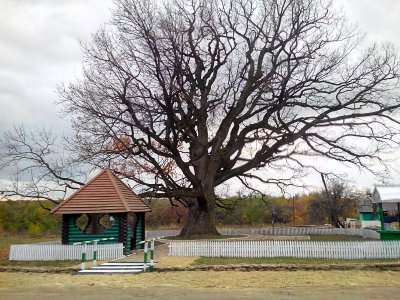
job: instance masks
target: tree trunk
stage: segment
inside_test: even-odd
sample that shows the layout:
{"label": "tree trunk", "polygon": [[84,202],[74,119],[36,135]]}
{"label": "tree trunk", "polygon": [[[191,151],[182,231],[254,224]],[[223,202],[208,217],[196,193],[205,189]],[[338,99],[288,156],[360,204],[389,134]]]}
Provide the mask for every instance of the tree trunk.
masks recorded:
{"label": "tree trunk", "polygon": [[343,228],[343,224],[340,222],[339,217],[335,215],[331,215],[330,218],[330,223],[337,228]]}
{"label": "tree trunk", "polygon": [[219,235],[215,225],[215,207],[214,203],[207,202],[202,199],[198,199],[198,201],[188,206],[188,218],[187,222],[181,230],[180,237],[189,238],[214,235]]}

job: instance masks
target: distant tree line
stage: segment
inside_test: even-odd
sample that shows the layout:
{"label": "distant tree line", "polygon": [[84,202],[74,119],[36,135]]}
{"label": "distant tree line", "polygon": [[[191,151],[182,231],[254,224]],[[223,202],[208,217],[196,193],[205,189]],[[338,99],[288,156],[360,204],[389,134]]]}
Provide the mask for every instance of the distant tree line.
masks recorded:
{"label": "distant tree line", "polygon": [[[344,221],[349,217],[356,217],[356,206],[357,198],[344,183],[336,181],[329,181],[327,186],[328,190],[328,195],[324,188],[320,191],[291,197],[281,197],[246,195],[240,194],[221,200],[225,207],[220,206],[216,210],[216,224],[219,226],[228,226],[232,225],[237,226],[253,226],[296,225],[329,224],[336,227],[340,227],[344,226]],[[179,228],[186,221],[187,215],[186,209],[178,202],[173,202],[169,203],[160,199],[154,199],[150,203],[154,211],[147,215],[146,224],[151,227],[171,226]]]}
{"label": "distant tree line", "polygon": [[43,201],[40,203],[36,201],[0,201],[0,234],[4,233],[13,234],[27,234],[33,236],[39,236],[45,234],[57,234],[60,230],[60,226],[61,216],[57,215],[50,215],[48,210],[44,208],[50,208],[54,205],[49,201]]}
{"label": "distant tree line", "polygon": [[[259,226],[324,224],[329,223],[336,227],[342,226],[347,217],[356,217],[356,205],[357,197],[350,193],[348,188],[339,182],[330,181],[327,186],[328,194],[325,189],[318,192],[288,197],[281,197],[245,195],[240,194],[221,200],[224,205],[216,209],[216,221],[218,226]],[[56,234],[60,231],[60,215],[50,215],[48,209],[55,205],[49,201],[2,201],[0,205],[0,233],[17,234],[23,233],[31,235]],[[180,202],[168,201],[161,199],[153,199],[148,201],[154,211],[146,215],[147,229],[164,228],[181,228],[186,221],[188,213],[187,209]]]}

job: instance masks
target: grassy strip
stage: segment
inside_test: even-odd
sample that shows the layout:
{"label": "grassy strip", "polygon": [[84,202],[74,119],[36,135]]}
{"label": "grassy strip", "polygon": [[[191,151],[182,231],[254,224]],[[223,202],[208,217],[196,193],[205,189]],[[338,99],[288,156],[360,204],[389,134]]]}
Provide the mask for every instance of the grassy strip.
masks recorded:
{"label": "grassy strip", "polygon": [[179,236],[171,236],[165,237],[165,239],[174,240],[208,240],[225,239],[236,238],[240,238],[247,237],[244,235],[203,235],[201,236],[194,236],[186,238],[183,238]]}
{"label": "grassy strip", "polygon": [[311,241],[365,241],[372,240],[374,239],[369,239],[358,236],[342,235],[324,234],[326,235],[309,235]]}
{"label": "grassy strip", "polygon": [[0,266],[15,267],[60,267],[58,268],[71,267],[80,264],[80,261],[0,261]]}
{"label": "grassy strip", "polygon": [[50,241],[55,241],[60,239],[60,236],[55,236],[33,237],[22,235],[4,235],[0,237],[0,266],[5,267],[45,267],[43,268],[49,267],[62,268],[75,266],[80,264],[80,261],[9,261],[9,251],[10,245],[15,244],[25,244],[38,243]]}
{"label": "grassy strip", "polygon": [[3,235],[1,236],[0,237],[0,261],[7,260],[8,260],[9,257],[9,253],[10,245],[15,244],[27,244],[44,242],[51,241],[59,240],[60,238],[61,237],[57,236],[33,237],[21,235]]}
{"label": "grassy strip", "polygon": [[298,265],[307,264],[311,264],[315,265],[320,264],[368,264],[379,263],[400,262],[400,260],[392,259],[382,259],[360,260],[350,260],[328,259],[321,259],[311,258],[307,259],[299,258],[285,257],[263,258],[237,258],[215,257],[211,258],[207,257],[202,257],[195,260],[192,264],[193,266],[200,265],[217,265],[240,264],[294,264]]}
{"label": "grassy strip", "polygon": [[[325,235],[310,235],[310,240],[313,241],[363,241],[374,240],[372,239],[368,239],[358,236],[336,235],[327,234]],[[175,240],[214,240],[219,239],[240,238],[247,237],[247,235],[208,235],[204,236],[195,236],[187,238],[183,238],[178,236],[170,236],[166,237],[166,239]],[[270,236],[275,238],[272,239],[275,240],[284,240],[286,241],[290,239],[279,238],[279,236]]]}

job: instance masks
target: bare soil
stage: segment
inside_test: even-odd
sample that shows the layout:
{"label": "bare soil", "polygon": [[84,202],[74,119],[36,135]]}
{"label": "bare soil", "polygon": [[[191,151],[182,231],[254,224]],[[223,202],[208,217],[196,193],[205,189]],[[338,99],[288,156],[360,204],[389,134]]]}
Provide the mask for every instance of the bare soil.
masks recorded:
{"label": "bare soil", "polygon": [[[157,267],[161,268],[168,267],[188,267],[192,265],[192,263],[199,257],[176,257],[168,256],[169,249],[167,243],[160,243],[155,246],[154,254],[154,258]],[[139,250],[128,256],[124,258],[118,260],[118,262],[142,262],[144,258],[143,250]],[[148,256],[148,260],[151,258]]]}
{"label": "bare soil", "polygon": [[308,272],[304,271],[292,272],[288,271],[274,272],[185,272],[149,273],[134,275],[77,275],[55,274],[21,273],[0,273],[0,299],[48,299],[57,297],[59,299],[130,299],[133,295],[145,299],[241,299],[245,298],[260,299],[272,298],[285,299],[384,299],[397,299],[400,292],[400,273],[389,271],[380,272],[374,271],[324,271]]}

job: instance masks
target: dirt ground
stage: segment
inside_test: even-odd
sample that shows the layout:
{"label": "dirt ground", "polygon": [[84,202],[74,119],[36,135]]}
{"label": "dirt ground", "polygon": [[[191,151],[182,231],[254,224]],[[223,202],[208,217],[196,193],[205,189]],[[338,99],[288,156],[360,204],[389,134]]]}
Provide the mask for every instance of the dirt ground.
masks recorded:
{"label": "dirt ground", "polygon": [[0,273],[0,299],[48,299],[57,297],[59,299],[127,299],[135,296],[144,299],[253,299],[264,299],[272,297],[279,299],[362,299],[397,299],[400,292],[400,273],[389,271],[380,272],[376,271],[302,271],[292,272],[288,271],[270,272],[207,272],[185,272],[149,273],[134,275],[75,275],[31,273]]}
{"label": "dirt ground", "polygon": [[[157,267],[187,267],[191,265],[198,257],[176,257],[168,256],[169,249],[167,243],[162,243],[155,247],[154,255],[154,259]],[[133,254],[126,257],[118,260],[118,262],[143,262],[143,250],[140,251],[135,251]],[[150,259],[150,256],[147,257]]]}
{"label": "dirt ground", "polygon": [[[168,243],[159,243],[155,246],[154,255],[154,260],[159,261],[163,258],[168,256],[169,249],[168,247]],[[132,254],[124,258],[118,260],[118,262],[136,262],[143,261],[144,256],[143,254],[143,250],[138,250],[140,251],[136,251]],[[148,254],[148,259],[150,259],[150,250]]]}

